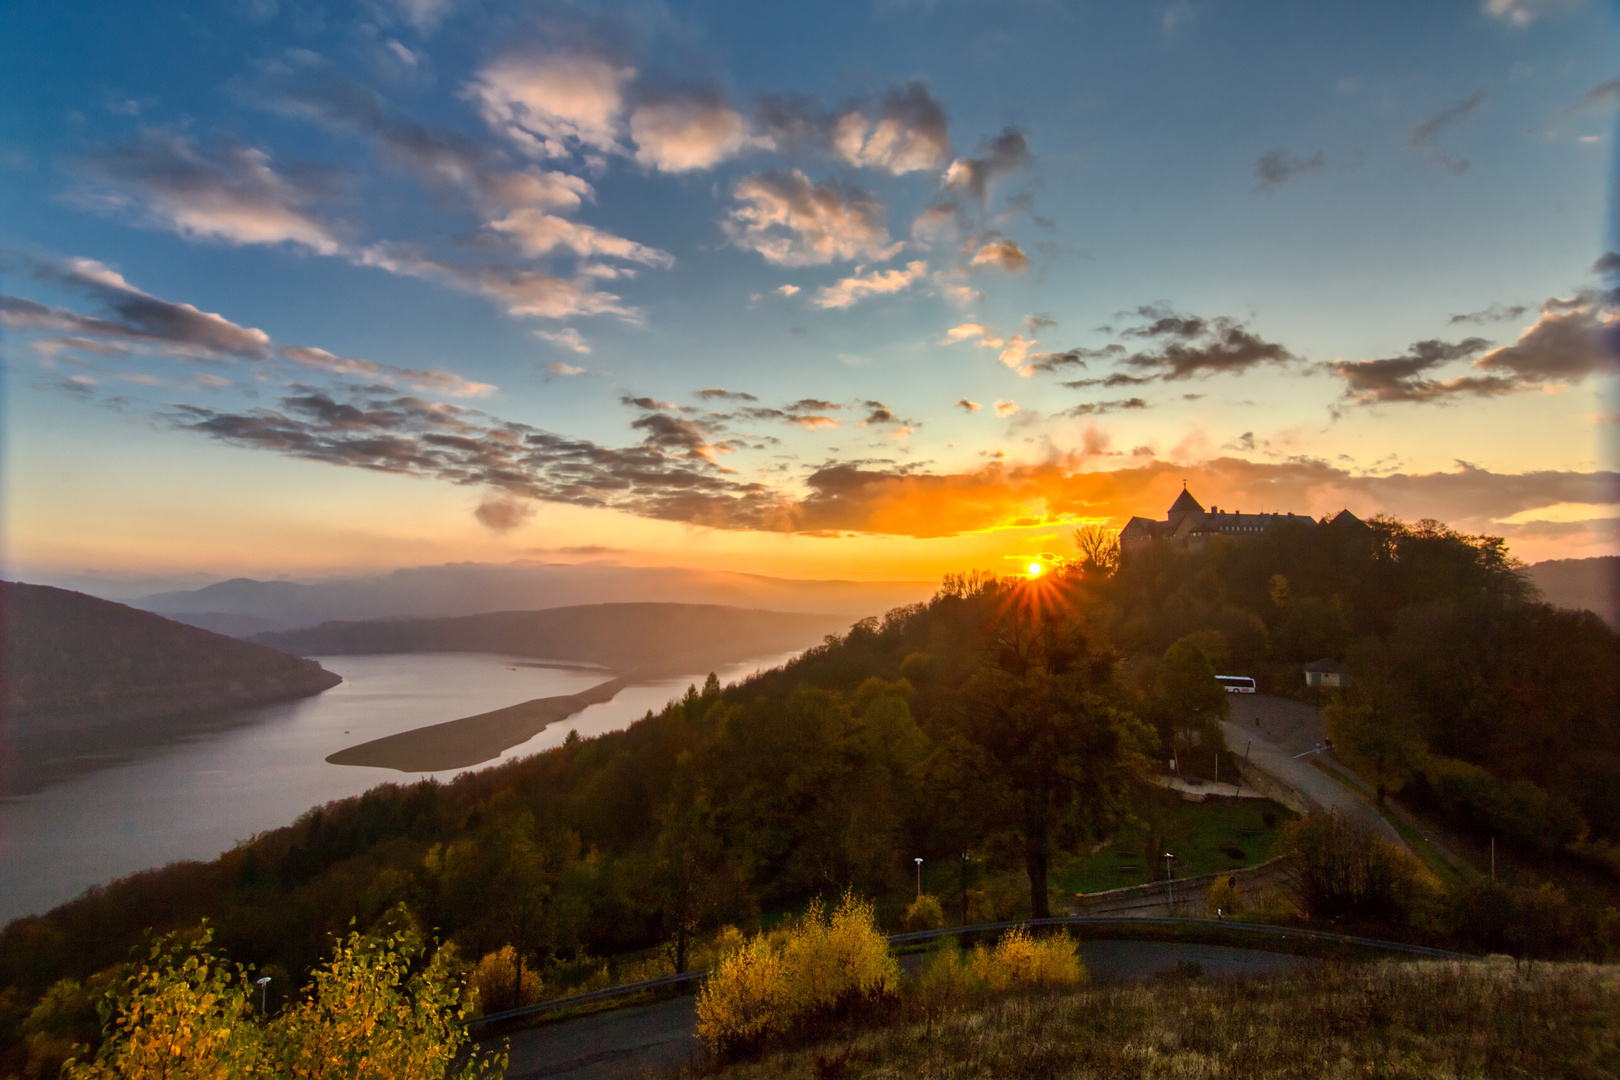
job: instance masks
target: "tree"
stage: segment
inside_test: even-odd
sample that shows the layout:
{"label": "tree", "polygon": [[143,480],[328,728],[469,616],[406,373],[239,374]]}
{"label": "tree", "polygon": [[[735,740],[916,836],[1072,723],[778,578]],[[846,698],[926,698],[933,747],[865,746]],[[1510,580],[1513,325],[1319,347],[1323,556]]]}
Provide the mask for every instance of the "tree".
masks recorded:
{"label": "tree", "polygon": [[1418,720],[1388,669],[1388,658],[1382,649],[1370,647],[1360,650],[1357,680],[1345,696],[1338,696],[1322,711],[1336,753],[1375,787],[1378,807],[1383,807],[1387,793],[1398,792],[1421,771],[1429,753]]}
{"label": "tree", "polygon": [[1217,752],[1226,748],[1219,724],[1229,713],[1228,692],[1216,681],[1214,667],[1196,640],[1197,635],[1190,635],[1170,646],[1164,655],[1154,684],[1157,709],[1165,719],[1173,746],[1194,745]]}
{"label": "tree", "polygon": [[1095,665],[1076,626],[1062,615],[1046,611],[1029,590],[1041,585],[1015,586],[994,629],[992,652],[975,670],[964,691],[967,737],[982,747],[993,764],[996,781],[1005,789],[1022,845],[1031,892],[1031,917],[1049,917],[1047,878],[1050,849],[1060,828],[1099,826],[1123,805],[1126,787],[1147,769],[1146,753],[1155,741],[1149,730],[1132,716],[1113,707],[1089,684]]}
{"label": "tree", "polygon": [[1120,557],[1118,532],[1105,526],[1093,524],[1074,530],[1073,540],[1079,555],[1079,560],[1082,571],[1087,577],[1108,577],[1118,568]]}

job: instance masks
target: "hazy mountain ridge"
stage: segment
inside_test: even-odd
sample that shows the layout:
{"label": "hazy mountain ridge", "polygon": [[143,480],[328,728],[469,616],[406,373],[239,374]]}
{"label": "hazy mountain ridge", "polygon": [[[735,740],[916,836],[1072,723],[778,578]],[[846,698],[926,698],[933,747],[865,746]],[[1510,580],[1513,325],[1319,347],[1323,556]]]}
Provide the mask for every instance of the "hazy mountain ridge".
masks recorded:
{"label": "hazy mountain ridge", "polygon": [[1595,612],[1613,627],[1620,629],[1620,556],[1611,555],[1591,558],[1550,560],[1528,566],[1524,571],[1547,602],[1559,607],[1585,609]]}
{"label": "hazy mountain ridge", "polygon": [[281,629],[311,627],[326,622],[400,617],[431,618],[621,602],[687,603],[826,613],[853,620],[931,597],[938,584],[933,582],[786,579],[741,573],[678,568],[564,564],[498,565],[469,563],[409,568],[378,575],[335,579],[311,584],[238,578],[196,589],[153,594],[131,601],[133,606],[243,636],[256,632],[230,621],[234,616],[265,620]]}
{"label": "hazy mountain ridge", "polygon": [[725,606],[647,602],[580,605],[529,611],[505,611],[438,619],[389,619],[329,622],[310,629],[256,634],[252,641],[306,656],[438,652],[477,652],[594,664],[627,675],[651,676],[725,664],[808,647],[825,635],[845,628],[848,621],[844,616],[769,611]]}

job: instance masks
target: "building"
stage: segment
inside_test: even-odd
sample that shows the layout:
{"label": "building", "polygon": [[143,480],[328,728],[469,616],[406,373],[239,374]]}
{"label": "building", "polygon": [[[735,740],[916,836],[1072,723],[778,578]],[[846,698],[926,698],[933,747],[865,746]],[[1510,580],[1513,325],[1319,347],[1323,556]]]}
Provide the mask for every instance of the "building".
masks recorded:
{"label": "building", "polygon": [[1324,658],[1304,667],[1307,686],[1323,688],[1339,688],[1348,687],[1352,680],[1350,670],[1343,664],[1330,658]]}
{"label": "building", "polygon": [[1145,546],[1156,540],[1165,540],[1182,549],[1202,547],[1214,536],[1241,538],[1257,537],[1277,523],[1299,521],[1315,525],[1366,529],[1365,523],[1347,510],[1318,521],[1308,515],[1297,515],[1291,512],[1252,513],[1224,510],[1215,505],[1206,510],[1183,485],[1183,490],[1168,510],[1166,521],[1156,521],[1142,517],[1132,517],[1122,530],[1119,537],[1122,554]]}

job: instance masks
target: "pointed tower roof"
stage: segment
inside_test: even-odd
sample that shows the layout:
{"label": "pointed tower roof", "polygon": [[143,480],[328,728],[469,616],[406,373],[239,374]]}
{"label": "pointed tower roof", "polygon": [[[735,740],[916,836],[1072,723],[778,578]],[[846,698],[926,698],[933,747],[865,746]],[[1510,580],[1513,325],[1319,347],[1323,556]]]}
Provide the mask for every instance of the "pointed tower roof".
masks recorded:
{"label": "pointed tower roof", "polygon": [[1179,513],[1194,512],[1202,513],[1204,509],[1190,493],[1184,484],[1183,490],[1169,509],[1168,513],[1172,515]]}

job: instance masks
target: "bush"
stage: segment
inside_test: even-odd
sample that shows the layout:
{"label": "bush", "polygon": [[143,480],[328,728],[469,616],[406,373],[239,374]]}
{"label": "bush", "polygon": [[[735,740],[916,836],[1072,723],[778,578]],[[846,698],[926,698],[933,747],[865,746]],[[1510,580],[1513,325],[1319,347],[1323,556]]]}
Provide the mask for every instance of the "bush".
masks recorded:
{"label": "bush", "polygon": [[541,977],[531,968],[525,965],[519,982],[517,955],[515,947],[509,944],[497,951],[485,955],[479,962],[471,978],[471,984],[476,996],[473,1009],[479,1014],[494,1013],[535,1003],[541,1000],[543,988]]}
{"label": "bush", "polygon": [[770,935],[758,935],[724,958],[700,991],[697,1004],[698,1035],[720,1054],[736,1052],[861,1005],[892,997],[899,986],[899,967],[888,951],[887,940],[876,925],[872,903],[847,893],[838,909],[827,918],[819,901],[813,902],[803,918],[786,930]]}
{"label": "bush", "polygon": [[904,926],[907,931],[924,931],[937,929],[944,925],[944,913],[940,900],[929,894],[921,894],[906,910],[904,918]]}
{"label": "bush", "polygon": [[1379,927],[1403,927],[1418,924],[1431,912],[1440,894],[1440,883],[1411,852],[1370,833],[1337,812],[1313,814],[1290,825],[1285,841],[1291,857],[1295,901],[1306,918]]}
{"label": "bush", "polygon": [[1582,956],[1600,960],[1609,957],[1620,943],[1620,911],[1572,904],[1561,889],[1550,883],[1538,887],[1514,886],[1477,877],[1456,887],[1446,900],[1447,929],[1460,946],[1483,952],[1502,953],[1523,957],[1557,958]]}
{"label": "bush", "polygon": [[983,989],[955,940],[951,940],[933,953],[911,986],[911,997],[914,1004],[926,1017],[931,1018],[964,1007]]}
{"label": "bush", "polygon": [[973,950],[971,965],[973,974],[989,991],[996,992],[1019,987],[1052,988],[1078,985],[1086,980],[1086,973],[1076,951],[1075,943],[1065,932],[1036,938],[1019,926],[1006,933],[991,950],[979,945]]}
{"label": "bush", "polygon": [[1576,806],[1567,799],[1550,793],[1526,780],[1503,781],[1484,769],[1460,760],[1431,755],[1423,773],[1428,789],[1446,813],[1473,826],[1519,842],[1555,851],[1585,841],[1589,828]]}

